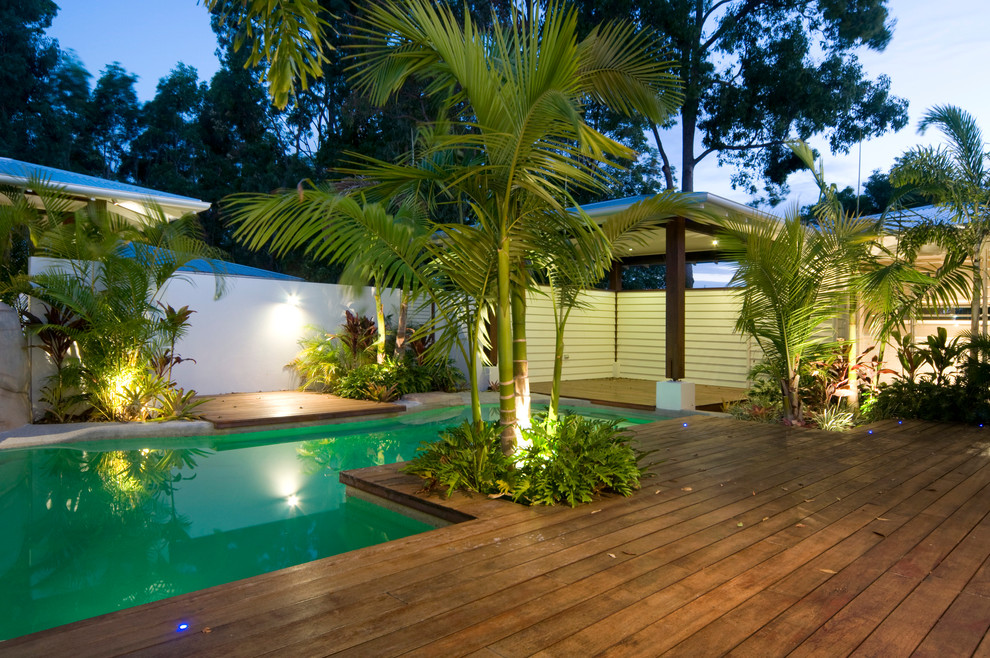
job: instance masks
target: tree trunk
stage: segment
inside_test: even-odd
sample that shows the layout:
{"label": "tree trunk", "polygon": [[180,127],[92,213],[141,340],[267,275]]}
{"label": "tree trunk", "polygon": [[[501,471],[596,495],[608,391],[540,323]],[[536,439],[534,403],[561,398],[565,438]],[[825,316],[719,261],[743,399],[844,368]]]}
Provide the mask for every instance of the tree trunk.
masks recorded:
{"label": "tree trunk", "polygon": [[548,421],[551,423],[557,419],[558,413],[562,372],[562,366],[564,346],[564,329],[563,322],[558,322],[555,328],[555,345],[552,386],[551,391],[551,398],[548,413]]}
{"label": "tree trunk", "polygon": [[376,318],[378,333],[378,338],[376,342],[376,348],[377,362],[379,365],[384,363],[385,353],[385,342],[386,336],[385,317],[382,299],[382,289],[376,282],[373,287],[374,293],[374,299],[376,314]]}
{"label": "tree trunk", "polygon": [[513,355],[510,290],[510,262],[508,238],[503,238],[497,253],[497,287],[498,291],[496,311],[498,346],[499,401],[500,405],[501,442],[503,451],[506,455],[513,454],[516,445],[517,431],[513,371]]}
{"label": "tree trunk", "polygon": [[396,333],[395,352],[396,359],[402,357],[405,352],[405,345],[407,337],[407,326],[409,299],[409,294],[407,290],[403,289],[400,293],[400,304],[398,313]]}
{"label": "tree trunk", "polygon": [[530,404],[531,398],[528,374],[528,365],[526,327],[526,297],[527,291],[520,284],[511,284],[512,323],[513,343],[512,341],[514,390],[515,396],[515,415],[517,423],[523,428],[528,428],[530,424]]}
{"label": "tree trunk", "polygon": [[482,316],[479,308],[476,317],[475,326],[469,330],[468,343],[469,355],[467,367],[471,401],[472,422],[475,427],[480,429],[483,421],[482,417],[478,376],[479,337],[481,330]]}

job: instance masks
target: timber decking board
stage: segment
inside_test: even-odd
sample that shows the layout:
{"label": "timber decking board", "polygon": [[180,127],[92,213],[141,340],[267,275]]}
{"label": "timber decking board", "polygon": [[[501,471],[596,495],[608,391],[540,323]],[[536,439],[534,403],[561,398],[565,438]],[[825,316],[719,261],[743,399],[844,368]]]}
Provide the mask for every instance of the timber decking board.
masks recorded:
{"label": "timber decking board", "polygon": [[196,413],[219,429],[248,427],[287,423],[320,421],[333,419],[404,412],[406,407],[400,405],[342,398],[334,395],[305,391],[275,391],[251,393],[232,393],[213,396],[203,396],[208,400],[196,408]]}
{"label": "timber decking board", "polygon": [[[527,508],[478,496],[429,497],[430,502],[477,519],[415,536],[0,643],[3,655],[261,655],[271,652],[289,655],[533,655],[628,655],[801,654],[845,655],[858,649],[865,655],[968,655],[990,647],[990,467],[982,430],[958,426],[887,422],[843,435],[713,418],[692,418],[687,429],[677,420],[633,428],[639,444],[663,461],[630,499],[610,495],[581,508]],[[420,495],[420,483],[389,465],[347,473],[355,485],[391,489],[397,497]],[[173,620],[190,619],[189,635],[176,635]]]}
{"label": "timber decking board", "polygon": [[[627,378],[599,378],[597,379],[571,380],[561,382],[560,396],[567,398],[582,399],[597,404],[653,411],[656,407],[656,381]],[[695,389],[696,408],[711,411],[721,411],[723,404],[745,400],[746,390],[742,388],[696,384]],[[551,382],[537,382],[531,384],[531,392],[547,395],[551,395]]]}

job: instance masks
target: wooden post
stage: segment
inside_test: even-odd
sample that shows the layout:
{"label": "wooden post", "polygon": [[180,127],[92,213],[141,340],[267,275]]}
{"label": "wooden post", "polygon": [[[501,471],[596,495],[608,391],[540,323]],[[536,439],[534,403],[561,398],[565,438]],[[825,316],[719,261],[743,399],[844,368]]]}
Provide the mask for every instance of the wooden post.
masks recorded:
{"label": "wooden post", "polygon": [[685,240],[685,218],[675,217],[667,221],[666,228],[666,339],[665,347],[666,365],[666,379],[671,380],[682,380],[685,376],[685,287],[686,265]]}
{"label": "wooden post", "polygon": [[622,278],[623,264],[619,261],[615,261],[612,265],[612,267],[609,273],[609,284],[608,289],[612,291],[622,291]]}

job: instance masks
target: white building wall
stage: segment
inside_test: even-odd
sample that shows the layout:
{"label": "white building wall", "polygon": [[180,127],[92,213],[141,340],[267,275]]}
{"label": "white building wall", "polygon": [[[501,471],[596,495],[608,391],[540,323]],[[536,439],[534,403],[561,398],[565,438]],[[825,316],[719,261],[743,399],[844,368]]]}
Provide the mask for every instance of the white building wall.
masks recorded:
{"label": "white building wall", "polygon": [[[292,372],[285,367],[299,351],[298,341],[314,327],[333,332],[342,324],[347,310],[374,318],[374,301],[370,289],[364,287],[356,296],[349,286],[228,276],[226,294],[218,300],[213,299],[214,287],[212,274],[197,274],[170,283],[164,295],[165,302],[176,308],[187,305],[196,312],[191,316],[189,333],[178,342],[176,351],[181,357],[195,359],[196,363],[182,363],[175,367],[173,375],[179,386],[206,394],[284,390],[295,388],[298,382]],[[386,314],[397,314],[398,295],[389,291],[384,297]]]}

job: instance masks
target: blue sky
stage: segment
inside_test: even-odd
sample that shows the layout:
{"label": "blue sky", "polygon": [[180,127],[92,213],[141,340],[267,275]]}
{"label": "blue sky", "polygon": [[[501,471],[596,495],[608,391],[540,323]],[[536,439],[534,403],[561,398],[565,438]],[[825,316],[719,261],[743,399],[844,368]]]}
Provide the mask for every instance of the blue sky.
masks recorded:
{"label": "blue sky", "polygon": [[[915,129],[924,110],[936,104],[954,104],[974,114],[990,138],[990,74],[986,73],[990,55],[990,2],[983,0],[890,0],[888,7],[897,22],[892,42],[883,53],[863,52],[860,59],[870,75],[886,74],[891,78],[893,94],[909,99],[910,124],[900,132],[863,142],[861,175],[864,182],[874,168],[887,171],[897,156],[916,144],[934,144],[939,140],[933,131],[921,137]],[[153,97],[157,81],[181,61],[198,69],[201,79],[208,80],[217,69],[216,43],[205,7],[194,0],[56,0],[61,10],[48,34],[58,39],[63,48],[74,50],[94,77],[111,61],[119,61],[128,71],[138,74],[137,92],[142,101]],[[696,188],[746,202],[748,198],[730,186],[731,170],[719,168],[714,157],[707,158],[696,171]],[[858,149],[845,156],[829,156],[825,142],[812,143],[825,154],[826,177],[840,186],[857,185]],[[789,201],[807,205],[818,197],[808,175],[796,175],[791,178],[792,194]],[[664,138],[668,152],[675,152],[680,133],[675,128]]]}

